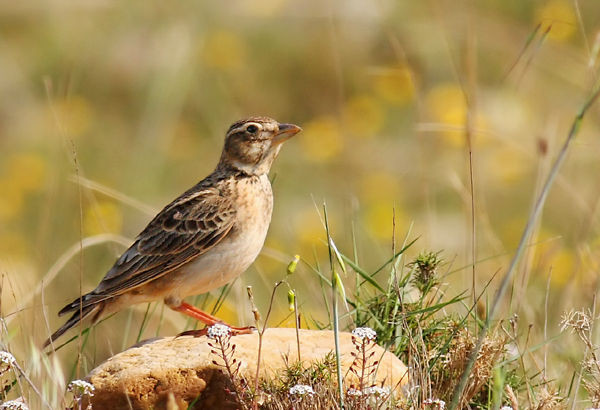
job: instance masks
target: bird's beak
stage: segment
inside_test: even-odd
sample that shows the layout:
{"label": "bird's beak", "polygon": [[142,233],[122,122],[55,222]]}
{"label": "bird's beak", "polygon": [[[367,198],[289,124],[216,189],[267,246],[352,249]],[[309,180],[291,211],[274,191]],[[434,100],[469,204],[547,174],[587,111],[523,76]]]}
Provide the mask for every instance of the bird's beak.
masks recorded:
{"label": "bird's beak", "polygon": [[280,122],[278,131],[275,134],[273,140],[272,145],[278,145],[282,143],[292,137],[298,133],[303,130],[298,126],[293,124],[281,123]]}

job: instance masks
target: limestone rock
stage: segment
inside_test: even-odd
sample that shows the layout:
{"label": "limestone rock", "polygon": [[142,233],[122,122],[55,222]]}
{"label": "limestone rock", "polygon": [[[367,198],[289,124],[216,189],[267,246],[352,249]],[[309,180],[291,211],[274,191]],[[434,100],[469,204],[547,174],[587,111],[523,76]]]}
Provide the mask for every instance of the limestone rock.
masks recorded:
{"label": "limestone rock", "polygon": [[[90,373],[87,378],[97,389],[92,401],[94,410],[113,409],[186,409],[193,402],[195,408],[230,409],[238,408],[229,389],[229,379],[212,363],[217,357],[212,353],[206,336],[196,337],[185,336],[177,338],[172,337],[149,341],[113,356]],[[260,377],[269,376],[285,367],[286,357],[290,363],[297,361],[297,346],[295,329],[275,328],[266,330],[263,341]],[[397,391],[408,381],[407,370],[403,363],[391,353],[376,345],[374,359],[380,360],[375,382],[379,385],[384,384]],[[332,331],[300,330],[301,359],[305,364],[322,359],[330,352],[334,351],[334,337]],[[258,334],[233,336],[230,341],[236,345],[234,357],[242,362],[239,374],[251,380],[255,377],[258,342]],[[345,383],[351,385],[353,374],[347,371],[353,360],[351,353],[355,349],[349,332],[340,334],[343,372],[346,376]]]}

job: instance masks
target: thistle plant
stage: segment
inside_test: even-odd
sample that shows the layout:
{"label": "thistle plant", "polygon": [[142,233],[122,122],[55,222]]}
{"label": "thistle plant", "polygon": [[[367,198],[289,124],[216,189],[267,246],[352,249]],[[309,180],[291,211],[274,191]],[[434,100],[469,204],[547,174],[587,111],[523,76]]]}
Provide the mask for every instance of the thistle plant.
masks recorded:
{"label": "thistle plant", "polygon": [[413,272],[411,281],[415,287],[419,289],[423,295],[424,294],[428,293],[431,289],[439,284],[439,276],[436,269],[443,263],[443,259],[440,258],[440,252],[423,252],[408,265],[412,270]]}

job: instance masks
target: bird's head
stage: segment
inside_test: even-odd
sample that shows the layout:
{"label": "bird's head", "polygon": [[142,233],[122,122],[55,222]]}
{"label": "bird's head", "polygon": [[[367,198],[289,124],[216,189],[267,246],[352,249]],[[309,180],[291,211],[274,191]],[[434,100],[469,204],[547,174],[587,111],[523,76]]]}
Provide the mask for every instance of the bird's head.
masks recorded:
{"label": "bird's head", "polygon": [[291,124],[279,123],[273,119],[266,117],[253,117],[238,121],[231,125],[226,135],[225,142],[220,164],[236,169],[250,175],[260,175],[267,174],[281,147],[282,143],[302,130],[299,126]]}

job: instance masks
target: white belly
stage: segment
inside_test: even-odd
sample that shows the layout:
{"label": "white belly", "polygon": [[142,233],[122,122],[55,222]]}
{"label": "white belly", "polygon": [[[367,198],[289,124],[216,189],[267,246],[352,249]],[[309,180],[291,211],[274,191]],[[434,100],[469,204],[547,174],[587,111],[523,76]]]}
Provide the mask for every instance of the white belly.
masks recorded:
{"label": "white belly", "polygon": [[203,255],[192,262],[179,269],[174,291],[181,298],[192,295],[202,294],[222,286],[232,281],[246,271],[250,264],[255,260],[263,246],[266,234],[266,228],[263,233],[257,231],[241,236],[239,240],[231,241],[226,240],[216,246],[209,252]]}

